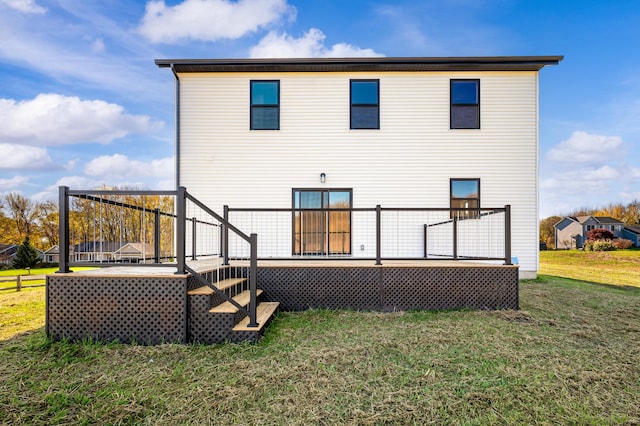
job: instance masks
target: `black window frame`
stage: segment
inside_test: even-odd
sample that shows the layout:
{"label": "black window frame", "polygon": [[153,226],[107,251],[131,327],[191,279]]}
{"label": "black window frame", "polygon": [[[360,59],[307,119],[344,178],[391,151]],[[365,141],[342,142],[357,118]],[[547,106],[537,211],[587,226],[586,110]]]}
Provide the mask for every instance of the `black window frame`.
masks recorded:
{"label": "black window frame", "polygon": [[[280,130],[280,80],[250,80],[250,94],[249,98],[250,102],[250,130]],[[253,97],[254,83],[273,83],[277,84],[277,104],[253,104]],[[277,124],[275,128],[269,127],[258,127],[254,126],[254,109],[273,109],[277,110]]]}
{"label": "black window frame", "polygon": [[[450,79],[450,129],[455,130],[463,130],[465,129],[472,130],[481,128],[481,116],[480,112],[481,108],[481,88],[480,79]],[[477,85],[477,103],[454,103],[454,84],[458,82],[475,82]],[[476,118],[477,125],[473,126],[454,126],[454,119],[455,111],[461,108],[468,108],[471,107],[476,107]]]}
{"label": "black window frame", "polygon": [[[350,130],[380,130],[380,79],[350,79],[349,82],[350,106]],[[364,82],[375,82],[377,85],[377,103],[375,104],[360,103],[354,104],[353,97],[353,82],[357,83]],[[354,107],[376,107],[377,111],[377,119],[374,127],[354,127],[353,112]]]}
{"label": "black window frame", "polygon": [[[292,188],[291,194],[292,196],[292,256],[349,256],[353,255],[353,188],[319,188],[315,187],[309,188]],[[348,215],[349,227],[349,252],[331,253],[331,244],[330,237],[327,241],[327,249],[326,254],[322,249],[320,253],[303,253],[302,247],[298,247],[298,253],[296,250],[296,214],[306,211],[325,211],[328,213],[332,210],[330,206],[325,206],[325,192],[329,198],[331,192],[340,192],[349,193],[349,201],[350,203]],[[296,207],[296,195],[302,192],[321,192],[321,203],[322,207],[318,208],[308,208]],[[330,224],[330,213],[327,217],[327,226],[324,232],[329,232]]]}
{"label": "black window frame", "polygon": [[[450,219],[457,218],[458,220],[465,219],[474,219],[480,217],[481,199],[481,182],[480,178],[450,178],[450,182],[449,186],[450,192],[450,209],[456,208],[458,207],[454,207],[454,201],[473,201],[477,200],[477,207],[470,207],[465,210],[450,210]],[[458,181],[473,181],[477,182],[477,197],[453,197],[453,184]]]}

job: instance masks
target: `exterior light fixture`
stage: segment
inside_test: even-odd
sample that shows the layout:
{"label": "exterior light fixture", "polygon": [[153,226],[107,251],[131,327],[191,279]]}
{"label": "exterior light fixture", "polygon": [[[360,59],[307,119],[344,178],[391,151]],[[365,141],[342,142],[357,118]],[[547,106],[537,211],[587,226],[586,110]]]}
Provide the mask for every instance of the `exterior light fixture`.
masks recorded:
{"label": "exterior light fixture", "polygon": [[326,179],[326,175],[325,173],[321,173],[320,176],[320,181],[321,183],[325,183]]}

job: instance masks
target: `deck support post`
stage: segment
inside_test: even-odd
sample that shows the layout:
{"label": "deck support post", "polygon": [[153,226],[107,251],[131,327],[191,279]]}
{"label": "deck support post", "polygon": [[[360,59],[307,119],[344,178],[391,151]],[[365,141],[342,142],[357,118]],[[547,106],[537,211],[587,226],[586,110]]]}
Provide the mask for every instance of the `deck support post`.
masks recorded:
{"label": "deck support post", "polygon": [[505,247],[505,265],[512,265],[511,252],[511,205],[505,205],[505,243],[504,241]]}
{"label": "deck support post", "polygon": [[68,265],[69,263],[69,248],[70,244],[69,237],[69,200],[68,195],[69,187],[65,186],[60,186],[59,189],[59,270],[55,273],[67,273],[71,272]]}
{"label": "deck support post", "polygon": [[227,224],[229,223],[229,206],[224,204],[223,209],[223,213],[224,223],[222,223],[222,247],[223,261],[223,265],[229,265],[229,232]]}
{"label": "deck support post", "polygon": [[382,265],[381,258],[381,205],[376,205],[376,261],[375,265]]}
{"label": "deck support post", "polygon": [[250,260],[249,283],[250,296],[249,311],[249,322],[248,327],[258,327],[257,318],[257,234],[253,233],[250,236]]}
{"label": "deck support post", "polygon": [[154,263],[160,263],[160,221],[161,217],[159,208],[155,208],[154,213]]}
{"label": "deck support post", "polygon": [[176,274],[186,274],[185,266],[186,260],[186,204],[186,187],[179,187],[177,193],[176,207],[177,207],[176,246],[176,254],[177,270]]}

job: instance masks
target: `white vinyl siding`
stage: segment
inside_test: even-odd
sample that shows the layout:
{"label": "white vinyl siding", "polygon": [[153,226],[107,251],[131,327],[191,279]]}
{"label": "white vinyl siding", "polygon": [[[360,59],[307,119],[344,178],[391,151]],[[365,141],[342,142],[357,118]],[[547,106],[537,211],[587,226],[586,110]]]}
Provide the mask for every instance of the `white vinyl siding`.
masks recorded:
{"label": "white vinyl siding", "polygon": [[[180,184],[216,211],[221,212],[222,206],[272,208],[291,207],[291,188],[353,188],[353,207],[449,207],[449,178],[479,178],[481,182],[481,208],[512,205],[512,253],[524,271],[536,271],[538,266],[537,151],[537,72],[431,72],[419,73],[397,72],[362,72],[357,73],[180,73]],[[251,132],[249,128],[250,106],[249,98],[250,80],[280,80],[280,130],[269,132]],[[449,129],[450,83],[452,79],[479,79],[481,87],[481,129]],[[350,130],[349,79],[380,79],[380,130]],[[353,252],[359,250],[358,225],[353,218]],[[326,183],[320,184],[320,173],[326,173]]]}

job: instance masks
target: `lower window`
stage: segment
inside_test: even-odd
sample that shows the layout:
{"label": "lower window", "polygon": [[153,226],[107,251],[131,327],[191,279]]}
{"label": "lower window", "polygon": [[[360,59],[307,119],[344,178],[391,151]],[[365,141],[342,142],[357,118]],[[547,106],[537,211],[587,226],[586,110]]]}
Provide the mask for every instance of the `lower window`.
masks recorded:
{"label": "lower window", "polygon": [[327,190],[313,189],[293,189],[293,249],[293,255],[351,255],[351,223],[352,189],[331,189]]}
{"label": "lower window", "polygon": [[462,178],[460,179],[450,179],[450,196],[451,218],[463,219],[476,218],[480,216],[480,179],[474,178]]}

